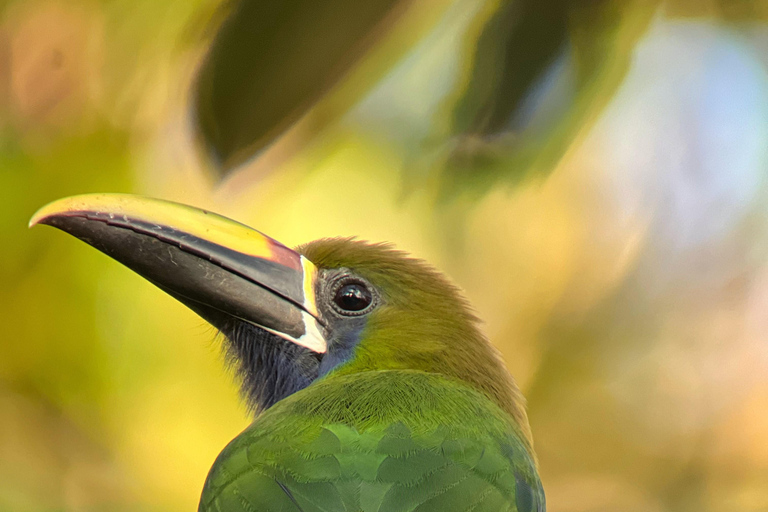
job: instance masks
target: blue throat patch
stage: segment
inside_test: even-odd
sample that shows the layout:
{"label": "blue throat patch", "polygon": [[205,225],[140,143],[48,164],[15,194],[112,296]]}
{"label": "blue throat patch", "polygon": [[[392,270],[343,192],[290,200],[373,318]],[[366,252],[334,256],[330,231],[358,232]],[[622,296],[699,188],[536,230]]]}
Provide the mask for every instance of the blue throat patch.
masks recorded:
{"label": "blue throat patch", "polygon": [[241,380],[241,392],[247,403],[249,410],[255,413],[265,410],[290,395],[305,388],[315,380],[324,376],[332,370],[352,358],[365,324],[364,320],[347,326],[335,333],[329,344],[329,351],[322,356],[244,321],[233,319],[220,331],[228,339],[225,343],[228,364],[233,366]]}

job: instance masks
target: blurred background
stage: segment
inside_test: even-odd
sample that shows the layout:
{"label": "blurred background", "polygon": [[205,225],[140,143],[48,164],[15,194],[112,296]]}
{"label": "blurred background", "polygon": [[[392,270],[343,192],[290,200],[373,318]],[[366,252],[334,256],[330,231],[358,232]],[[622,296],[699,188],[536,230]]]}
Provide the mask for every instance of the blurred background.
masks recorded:
{"label": "blurred background", "polygon": [[374,0],[359,2],[164,0],[0,0],[0,460],[0,511],[194,511],[208,469],[219,451],[250,422],[224,367],[213,329],[161,291],[91,248],[53,229],[25,227],[34,210],[57,197],[90,192],[131,192],[189,203],[236,218],[290,245],[326,236],[351,235],[374,241],[389,241],[433,263],[463,287],[526,396],[549,510],[645,512],[768,511],[768,2],[757,0]]}

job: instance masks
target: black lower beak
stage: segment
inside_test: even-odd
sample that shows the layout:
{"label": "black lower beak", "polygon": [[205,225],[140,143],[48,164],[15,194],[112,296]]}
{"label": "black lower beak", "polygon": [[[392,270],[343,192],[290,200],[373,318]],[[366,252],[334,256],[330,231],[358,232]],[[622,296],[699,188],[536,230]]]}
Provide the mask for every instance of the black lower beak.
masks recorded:
{"label": "black lower beak", "polygon": [[232,317],[250,323],[318,353],[324,353],[327,348],[314,302],[314,285],[317,273],[315,266],[296,252],[244,225],[205,211],[169,202],[124,195],[86,195],[60,200],[41,209],[33,218],[29,225],[47,224],[58,228],[82,240],[127,266],[188,306],[221,331]]}

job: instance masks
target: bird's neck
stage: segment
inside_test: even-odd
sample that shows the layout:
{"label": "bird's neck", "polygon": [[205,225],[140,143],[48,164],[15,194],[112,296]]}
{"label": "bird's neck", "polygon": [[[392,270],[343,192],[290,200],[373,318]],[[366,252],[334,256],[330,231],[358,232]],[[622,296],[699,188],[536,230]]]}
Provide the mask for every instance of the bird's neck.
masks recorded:
{"label": "bird's neck", "polygon": [[363,340],[355,349],[354,357],[334,369],[330,375],[344,375],[383,370],[411,370],[440,375],[456,382],[464,384],[482,393],[509,415],[520,430],[521,436],[532,451],[532,437],[525,406],[525,400],[516,383],[507,370],[499,353],[479,331],[472,329],[462,333],[462,340],[421,340],[417,341],[381,337]]}

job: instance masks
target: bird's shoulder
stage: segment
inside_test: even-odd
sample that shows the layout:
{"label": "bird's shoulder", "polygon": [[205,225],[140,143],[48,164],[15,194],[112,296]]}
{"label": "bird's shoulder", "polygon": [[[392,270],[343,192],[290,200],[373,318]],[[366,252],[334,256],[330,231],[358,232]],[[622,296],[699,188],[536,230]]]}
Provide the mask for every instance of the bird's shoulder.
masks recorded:
{"label": "bird's shoulder", "polygon": [[502,410],[478,391],[436,375],[419,372],[389,370],[325,378],[275,405],[263,414],[222,452],[211,470],[203,492],[200,510],[226,512],[251,510],[320,511],[411,511],[507,510],[521,512],[543,512],[544,500],[533,457],[528,453],[518,428]]}

